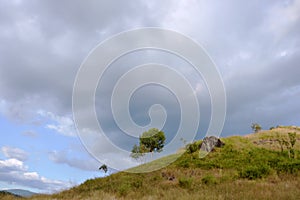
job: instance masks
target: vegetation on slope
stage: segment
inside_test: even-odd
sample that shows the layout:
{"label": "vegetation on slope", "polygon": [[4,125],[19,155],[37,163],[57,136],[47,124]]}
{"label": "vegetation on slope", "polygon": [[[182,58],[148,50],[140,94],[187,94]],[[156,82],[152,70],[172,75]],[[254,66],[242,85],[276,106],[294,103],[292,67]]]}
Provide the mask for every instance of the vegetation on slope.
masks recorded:
{"label": "vegetation on slope", "polygon": [[[199,147],[201,140],[187,146],[187,151],[178,159],[173,163],[167,167],[154,172],[144,173],[130,173],[122,172],[111,175],[107,177],[88,180],[81,185],[51,196],[43,195],[34,197],[31,199],[143,199],[253,199],[297,199],[300,195],[300,129],[293,127],[281,127],[266,131],[262,131],[245,137],[239,136],[234,136],[222,139],[226,146],[216,149],[205,157],[200,159],[199,156]],[[289,148],[284,148],[282,152],[278,141],[278,137],[286,137],[287,132],[296,132],[296,143],[294,148],[295,158],[289,157]],[[176,155],[172,155],[138,167],[145,169],[160,162],[164,162]]]}
{"label": "vegetation on slope", "polygon": [[0,191],[0,199],[3,200],[7,200],[20,199],[21,197],[17,195],[15,195],[11,193],[4,191]]}

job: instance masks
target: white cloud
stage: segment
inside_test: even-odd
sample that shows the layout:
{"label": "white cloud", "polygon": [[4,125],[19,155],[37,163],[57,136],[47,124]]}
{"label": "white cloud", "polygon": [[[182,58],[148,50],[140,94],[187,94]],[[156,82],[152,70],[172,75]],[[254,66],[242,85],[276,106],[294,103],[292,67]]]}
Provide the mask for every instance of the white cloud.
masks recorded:
{"label": "white cloud", "polygon": [[0,113],[3,114],[4,114],[6,108],[6,104],[7,104],[5,100],[4,99],[0,99]]}
{"label": "white cloud", "polygon": [[15,185],[16,187],[21,186],[30,187],[41,190],[41,192],[55,192],[64,189],[68,188],[74,185],[74,183],[66,182],[58,180],[52,180],[39,175],[37,172],[34,172],[28,171],[28,167],[24,165],[25,164],[21,161],[16,159],[9,159],[5,160],[0,160],[0,182],[2,182]]}
{"label": "white cloud", "polygon": [[58,116],[51,112],[47,112],[39,110],[38,113],[39,115],[46,118],[52,122],[48,124],[47,123],[46,128],[54,130],[59,133],[66,136],[72,136],[72,137],[76,136],[76,131],[73,120],[70,116]]}
{"label": "white cloud", "polygon": [[15,170],[19,171],[23,171],[27,170],[27,167],[24,165],[22,161],[12,158],[10,159],[4,160],[0,160],[0,171],[4,172],[11,171],[15,171]]}
{"label": "white cloud", "polygon": [[28,156],[28,155],[24,150],[17,148],[7,146],[3,146],[1,149],[1,150],[5,157],[9,158],[13,158],[23,161],[27,160]]}
{"label": "white cloud", "polygon": [[26,172],[25,171],[24,176],[26,179],[34,180],[38,180],[39,178],[39,176],[37,172]]}

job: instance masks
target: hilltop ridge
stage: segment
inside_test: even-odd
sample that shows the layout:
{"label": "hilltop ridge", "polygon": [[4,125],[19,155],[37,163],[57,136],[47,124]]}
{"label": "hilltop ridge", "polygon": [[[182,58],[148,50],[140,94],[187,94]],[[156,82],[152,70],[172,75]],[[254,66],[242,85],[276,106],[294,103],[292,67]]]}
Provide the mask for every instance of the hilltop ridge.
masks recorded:
{"label": "hilltop ridge", "polygon": [[[90,179],[80,185],[54,195],[37,195],[30,199],[136,199],[272,199],[297,199],[300,195],[300,128],[292,126],[281,126],[270,130],[265,130],[245,136],[232,136],[220,139],[226,144],[220,148],[216,148],[204,158],[199,158],[199,148],[202,141],[195,141],[192,145],[197,147],[195,151],[188,147],[186,152],[172,164],[162,169],[147,173],[137,173],[119,172],[103,178]],[[290,148],[284,147],[282,151],[278,141],[279,137],[288,140],[288,132],[296,133],[296,143],[294,147],[295,157],[291,158],[288,152]],[[166,161],[177,155],[171,155],[134,168],[144,170],[158,163]]]}

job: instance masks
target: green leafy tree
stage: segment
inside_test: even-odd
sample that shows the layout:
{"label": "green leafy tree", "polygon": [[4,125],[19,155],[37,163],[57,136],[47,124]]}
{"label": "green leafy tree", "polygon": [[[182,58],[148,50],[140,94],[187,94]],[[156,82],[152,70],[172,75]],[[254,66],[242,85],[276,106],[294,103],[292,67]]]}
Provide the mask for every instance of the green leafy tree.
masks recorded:
{"label": "green leafy tree", "polygon": [[145,160],[143,159],[146,152],[145,148],[143,146],[139,146],[135,144],[133,147],[132,151],[130,152],[133,152],[129,155],[136,160],[140,160],[142,162]]}
{"label": "green leafy tree", "polygon": [[295,158],[295,155],[294,146],[296,142],[296,132],[292,132],[294,133],[288,133],[289,138],[290,148],[289,147],[290,154],[292,158]]}
{"label": "green leafy tree", "polygon": [[286,141],[278,132],[276,133],[277,137],[277,142],[279,143],[281,150],[281,152],[283,152],[285,144],[286,144]]}
{"label": "green leafy tree", "polygon": [[130,156],[135,159],[143,162],[144,161],[143,158],[147,152],[148,153],[161,152],[163,149],[165,142],[165,136],[164,132],[159,130],[155,128],[153,128],[145,132],[140,136],[139,141],[139,145],[134,145]]}
{"label": "green leafy tree", "polygon": [[278,132],[277,135],[277,140],[281,148],[281,152],[283,152],[284,146],[285,146],[288,151],[288,154],[289,158],[295,158],[295,153],[294,146],[296,143],[296,133],[294,132],[292,133],[288,133],[288,138],[285,136],[281,135],[280,136]]}
{"label": "green leafy tree", "polygon": [[288,133],[291,146],[293,148],[296,142],[296,132],[292,132],[294,133]]}
{"label": "green leafy tree", "polygon": [[252,129],[255,133],[259,132],[262,128],[261,127],[258,123],[253,123],[251,127]]}
{"label": "green leafy tree", "polygon": [[144,132],[140,138],[140,146],[144,146],[146,150],[146,152],[152,152],[150,153],[157,152],[161,152],[163,149],[165,142],[165,136],[164,132],[159,130],[155,128],[153,128],[148,131]]}

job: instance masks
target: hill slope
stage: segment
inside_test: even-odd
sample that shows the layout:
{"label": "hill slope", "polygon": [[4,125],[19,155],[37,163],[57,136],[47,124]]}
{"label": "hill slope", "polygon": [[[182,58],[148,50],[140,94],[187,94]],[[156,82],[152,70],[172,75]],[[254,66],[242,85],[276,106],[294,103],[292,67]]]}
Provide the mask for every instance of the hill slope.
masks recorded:
{"label": "hill slope", "polygon": [[12,193],[4,191],[0,191],[0,199],[3,200],[10,200],[22,198],[20,196],[12,194]]}
{"label": "hill slope", "polygon": [[[220,139],[226,144],[221,148],[217,148],[205,157],[200,159],[199,156],[199,150],[194,152],[187,151],[178,159],[173,163],[167,167],[157,171],[146,173],[137,174],[122,172],[117,173],[104,178],[91,179],[78,186],[54,195],[41,195],[33,197],[32,199],[298,199],[300,195],[300,129],[296,127],[280,127],[272,130],[257,133],[245,136],[234,136]],[[296,145],[294,146],[295,158],[289,158],[289,153],[288,148],[284,147],[283,152],[277,140],[281,138],[289,139],[287,133],[289,132],[297,132]],[[138,167],[136,168],[149,168],[157,162],[163,162],[171,158],[169,156]],[[194,145],[196,146],[200,145],[201,141],[197,141]]]}
{"label": "hill slope", "polygon": [[36,193],[31,192],[31,191],[19,189],[10,189],[8,190],[4,190],[4,192],[7,192],[17,196],[24,197],[30,197],[34,195],[36,195]]}

